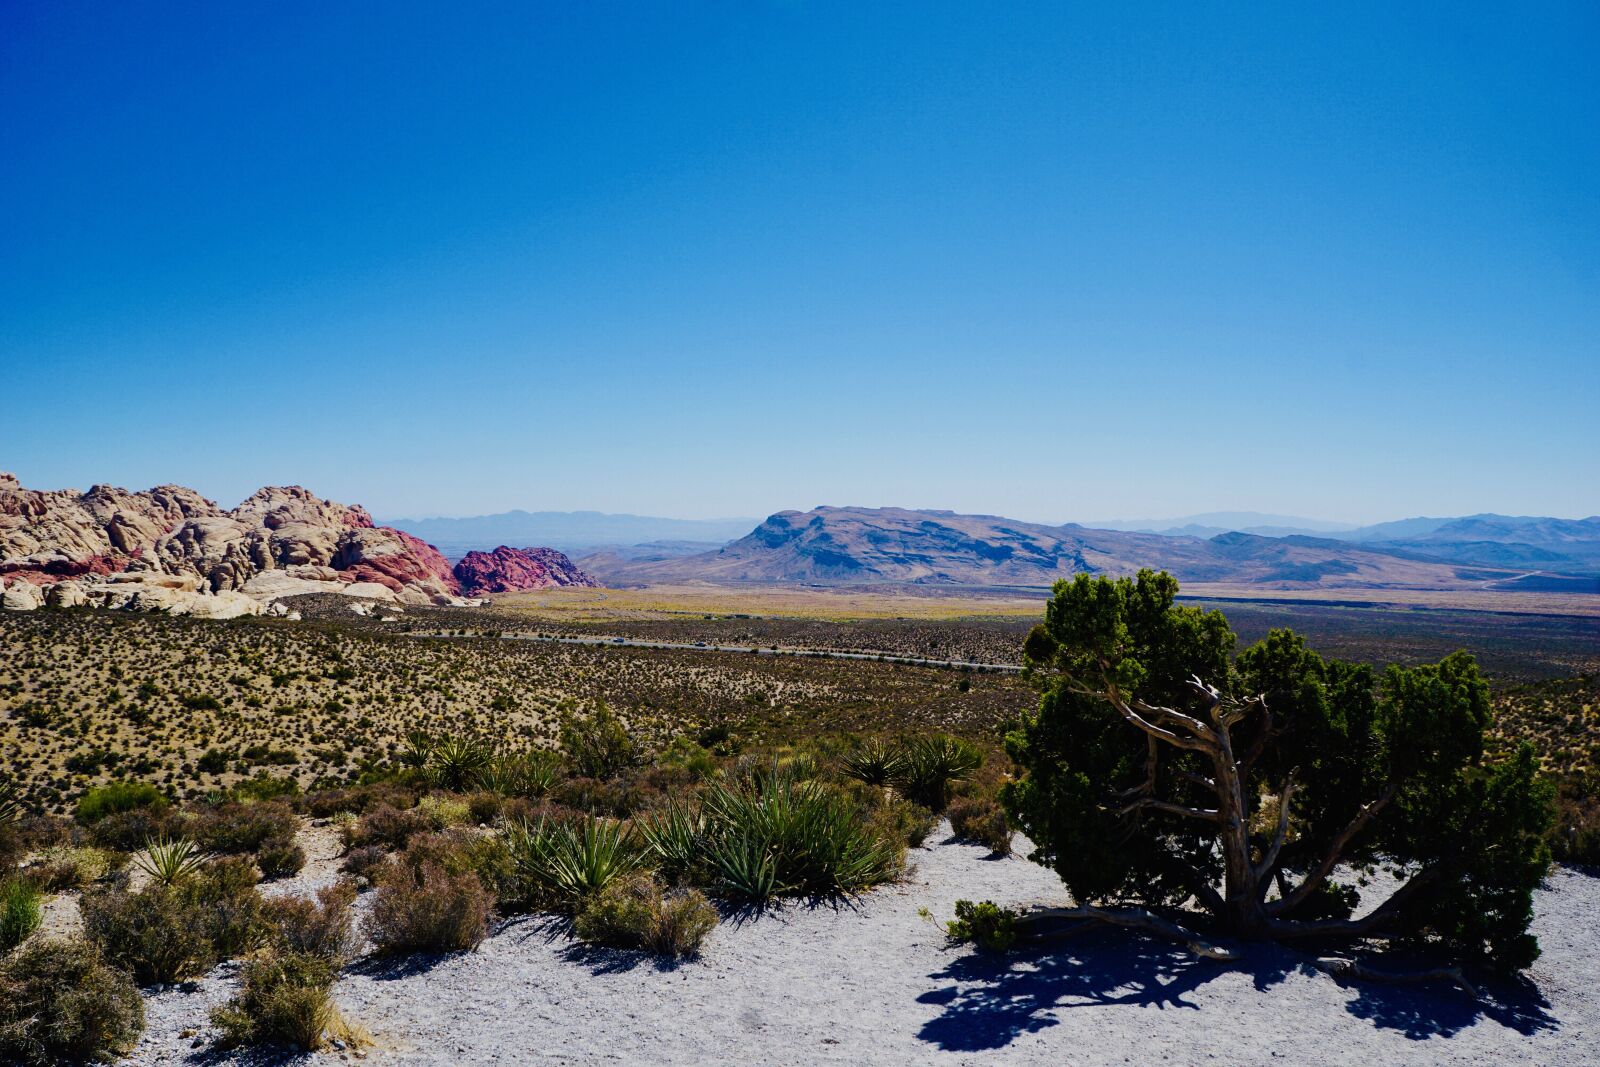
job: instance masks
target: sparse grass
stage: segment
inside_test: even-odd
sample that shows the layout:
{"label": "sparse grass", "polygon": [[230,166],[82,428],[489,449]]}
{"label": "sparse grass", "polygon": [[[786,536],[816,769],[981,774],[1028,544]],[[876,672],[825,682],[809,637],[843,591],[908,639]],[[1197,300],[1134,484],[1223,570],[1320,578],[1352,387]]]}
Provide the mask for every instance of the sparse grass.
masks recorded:
{"label": "sparse grass", "polygon": [[0,955],[16,947],[38,928],[42,920],[41,891],[29,880],[18,877],[11,877],[0,881]]}

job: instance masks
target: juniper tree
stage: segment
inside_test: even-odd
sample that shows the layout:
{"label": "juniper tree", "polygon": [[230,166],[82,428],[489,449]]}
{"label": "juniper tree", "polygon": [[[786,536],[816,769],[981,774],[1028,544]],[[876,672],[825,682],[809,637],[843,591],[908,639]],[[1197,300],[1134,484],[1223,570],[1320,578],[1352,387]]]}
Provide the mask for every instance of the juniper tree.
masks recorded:
{"label": "juniper tree", "polygon": [[[1027,637],[1024,660],[1044,691],[1038,708],[1007,736],[1007,749],[1023,772],[1002,794],[1011,818],[1038,845],[1033,859],[1056,870],[1081,906],[1049,912],[1052,918],[1132,925],[1176,938],[1207,955],[1231,955],[1200,936],[1201,928],[1238,938],[1317,943],[1371,939],[1425,946],[1460,963],[1525,968],[1539,953],[1531,933],[1532,893],[1548,866],[1549,795],[1528,745],[1500,764],[1485,763],[1483,738],[1490,716],[1489,690],[1472,657],[1461,651],[1427,667],[1389,667],[1380,678],[1367,666],[1324,659],[1286,629],[1235,655],[1235,637],[1222,613],[1175,605],[1178,584],[1169,574],[1144,571],[1135,579],[1080,576],[1057,584],[1042,623]],[[1353,919],[1357,896],[1347,872],[1387,867],[1397,886],[1377,907]]]}

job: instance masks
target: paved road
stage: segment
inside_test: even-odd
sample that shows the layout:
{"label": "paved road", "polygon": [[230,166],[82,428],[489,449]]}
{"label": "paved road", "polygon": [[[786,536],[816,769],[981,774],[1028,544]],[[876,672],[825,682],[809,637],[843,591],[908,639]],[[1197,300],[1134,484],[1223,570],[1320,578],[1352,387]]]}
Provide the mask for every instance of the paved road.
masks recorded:
{"label": "paved road", "polygon": [[[764,647],[741,645],[675,642],[617,637],[580,637],[519,633],[500,634],[502,639],[596,646],[628,647],[781,656],[891,662],[899,664],[951,669],[967,669],[976,671],[1019,672],[1023,667],[1013,664],[997,664],[955,660],[930,659],[883,653]],[[481,635],[433,634],[414,634],[419,637],[472,637]]]}

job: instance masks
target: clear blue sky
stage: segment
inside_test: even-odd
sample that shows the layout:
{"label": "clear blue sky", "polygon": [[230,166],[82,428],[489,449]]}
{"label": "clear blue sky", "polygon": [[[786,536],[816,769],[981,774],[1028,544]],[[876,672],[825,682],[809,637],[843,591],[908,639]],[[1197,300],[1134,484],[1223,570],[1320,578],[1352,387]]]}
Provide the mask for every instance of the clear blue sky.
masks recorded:
{"label": "clear blue sky", "polygon": [[1317,5],[705,4],[93,3],[5,0],[0,18],[0,465],[37,487],[185,482],[229,505],[262,483],[295,482],[391,516],[582,508],[680,516],[753,515],[823,503],[945,507],[1054,521],[1246,508],[1354,521],[1487,510],[1579,516],[1600,512],[1600,16],[1598,5]]}

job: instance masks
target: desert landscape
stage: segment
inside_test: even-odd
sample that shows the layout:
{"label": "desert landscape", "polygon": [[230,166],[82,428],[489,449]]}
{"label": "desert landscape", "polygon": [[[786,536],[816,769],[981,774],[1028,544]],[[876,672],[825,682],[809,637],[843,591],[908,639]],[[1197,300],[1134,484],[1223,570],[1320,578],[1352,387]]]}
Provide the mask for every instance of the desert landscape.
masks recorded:
{"label": "desert landscape", "polygon": [[463,1067],[534,1064],[656,1067],[1600,1064],[1600,188],[1600,6],[966,4],[64,3],[10,0],[0,12],[0,1067]]}

